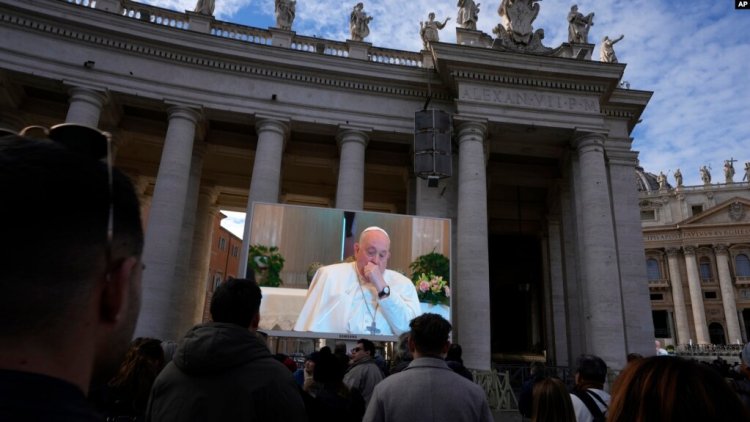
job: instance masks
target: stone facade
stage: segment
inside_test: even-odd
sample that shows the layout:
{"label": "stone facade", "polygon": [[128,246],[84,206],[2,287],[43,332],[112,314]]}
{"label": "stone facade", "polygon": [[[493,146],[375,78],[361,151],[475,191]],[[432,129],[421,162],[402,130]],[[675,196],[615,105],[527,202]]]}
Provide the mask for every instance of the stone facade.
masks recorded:
{"label": "stone facade", "polygon": [[640,188],[639,195],[648,277],[656,336],[674,345],[705,344],[735,344],[748,342],[750,324],[750,215],[750,182],[709,183],[698,186],[679,186],[674,188],[668,184],[659,188],[654,175],[638,171],[637,176]]}
{"label": "stone facade", "polygon": [[[631,134],[652,94],[618,86],[626,65],[595,62],[583,55],[518,53],[466,44],[433,43],[428,51],[415,53],[382,49],[363,42],[322,40],[285,31],[244,27],[194,13],[176,13],[131,2],[102,1],[100,10],[58,0],[0,0],[0,124],[8,127],[76,121],[109,130],[116,140],[116,164],[133,178],[149,211],[143,287],[144,304],[136,334],[175,339],[199,319],[200,299],[206,287],[209,230],[215,209],[249,210],[254,200],[445,217],[453,219],[452,270],[454,340],[463,346],[466,366],[489,370],[491,362],[543,355],[551,364],[570,365],[580,352],[599,354],[615,369],[623,367],[627,352],[652,353],[653,332],[643,265],[643,239],[638,234],[637,192],[631,182],[638,154],[631,150]],[[432,187],[411,175],[414,116],[431,93],[430,106],[452,114],[454,143],[453,176]]]}

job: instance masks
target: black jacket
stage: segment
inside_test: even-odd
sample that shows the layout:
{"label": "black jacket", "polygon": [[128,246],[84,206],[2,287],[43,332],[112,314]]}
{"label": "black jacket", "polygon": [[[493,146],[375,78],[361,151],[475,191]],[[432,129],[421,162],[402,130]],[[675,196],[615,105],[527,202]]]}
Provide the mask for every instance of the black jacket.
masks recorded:
{"label": "black jacket", "polygon": [[158,422],[182,421],[306,421],[306,414],[300,391],[290,371],[273,357],[265,345],[251,332],[237,325],[224,323],[209,323],[194,326],[179,344],[173,360],[157,378],[152,389],[147,412],[147,420]]}

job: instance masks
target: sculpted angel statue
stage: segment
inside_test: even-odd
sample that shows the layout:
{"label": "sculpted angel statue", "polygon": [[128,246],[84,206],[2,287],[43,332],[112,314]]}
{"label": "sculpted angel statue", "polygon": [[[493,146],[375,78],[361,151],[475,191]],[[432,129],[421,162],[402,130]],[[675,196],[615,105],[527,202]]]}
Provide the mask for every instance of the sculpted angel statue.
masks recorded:
{"label": "sculpted angel statue", "polygon": [[351,39],[355,41],[361,41],[369,35],[369,22],[374,18],[367,15],[363,8],[363,3],[359,1],[355,6],[350,16],[350,27]]}
{"label": "sculpted angel statue", "polygon": [[295,17],[296,11],[296,0],[275,0],[275,8],[276,26],[281,29],[287,30],[291,30],[292,24]]}
{"label": "sculpted angel statue", "polygon": [[426,50],[430,42],[435,42],[439,41],[439,35],[438,31],[444,28],[448,20],[450,20],[450,17],[446,18],[443,22],[435,21],[435,13],[431,12],[428,16],[428,21],[424,22],[420,22],[420,35],[423,41],[424,47]]}
{"label": "sculpted angel statue", "polygon": [[458,0],[457,6],[459,7],[457,22],[459,26],[465,29],[476,30],[476,24],[478,20],[479,7],[482,3],[475,4],[473,0]]}

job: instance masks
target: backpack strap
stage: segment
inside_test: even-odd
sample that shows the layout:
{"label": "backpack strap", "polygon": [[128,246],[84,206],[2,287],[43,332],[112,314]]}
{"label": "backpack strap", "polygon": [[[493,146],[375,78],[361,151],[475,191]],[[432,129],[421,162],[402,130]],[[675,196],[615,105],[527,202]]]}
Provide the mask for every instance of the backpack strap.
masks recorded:
{"label": "backpack strap", "polygon": [[605,401],[600,397],[596,394],[588,390],[582,391],[577,390],[572,393],[575,395],[581,400],[589,411],[592,416],[595,422],[606,420],[603,412],[596,403],[594,398],[605,406],[605,410],[608,407]]}

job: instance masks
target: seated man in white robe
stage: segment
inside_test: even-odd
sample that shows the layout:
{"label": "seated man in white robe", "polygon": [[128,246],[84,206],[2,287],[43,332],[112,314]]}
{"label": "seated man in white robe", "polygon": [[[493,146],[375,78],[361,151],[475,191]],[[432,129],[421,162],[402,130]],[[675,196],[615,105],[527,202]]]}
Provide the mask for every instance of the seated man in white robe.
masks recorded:
{"label": "seated man in white robe", "polygon": [[295,331],[327,332],[376,335],[396,335],[409,330],[409,321],[422,313],[416,290],[410,279],[397,272],[385,269],[389,258],[390,239],[387,233],[379,227],[370,227],[362,231],[358,242],[354,246],[355,262],[343,263],[321,267],[316,273],[310,285],[305,303],[294,327]]}

